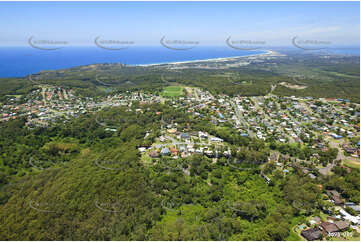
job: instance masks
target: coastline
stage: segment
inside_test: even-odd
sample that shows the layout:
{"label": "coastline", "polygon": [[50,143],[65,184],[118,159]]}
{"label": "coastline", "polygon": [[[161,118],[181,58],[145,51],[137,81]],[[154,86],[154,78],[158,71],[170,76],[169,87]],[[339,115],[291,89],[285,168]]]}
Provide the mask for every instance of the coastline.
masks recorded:
{"label": "coastline", "polygon": [[143,64],[132,65],[132,66],[141,67],[159,66],[162,65],[172,65],[185,64],[203,62],[221,62],[235,60],[247,57],[258,57],[271,55],[277,53],[277,52],[270,50],[265,50],[264,53],[254,54],[246,55],[242,56],[228,57],[212,58],[208,59],[192,60],[188,61],[166,62],[161,63]]}
{"label": "coastline", "polygon": [[[25,69],[20,71],[16,71],[16,73],[12,73],[15,68],[16,67],[10,64],[6,64],[4,67],[0,68],[0,78],[23,78],[29,75],[46,71],[58,71],[73,68],[92,65],[108,63],[119,64],[123,64],[125,62],[113,61],[107,61],[101,60],[90,63],[78,63],[70,64],[67,62],[60,63],[59,67],[58,65],[59,63],[55,66],[51,64],[48,66],[42,66],[39,68],[34,67],[33,65],[29,66],[25,66]],[[252,53],[245,55],[240,56],[222,57],[203,59],[192,60],[178,61],[170,61],[154,63],[144,64],[124,64],[126,65],[132,67],[145,67],[143,68],[152,67],[173,66],[191,64],[205,64],[208,62],[216,63],[220,63],[230,61],[238,61],[245,60],[253,58],[262,58],[266,56],[270,56],[278,53],[272,50],[262,50]],[[26,58],[29,58],[33,55],[27,55]],[[41,61],[37,63],[43,64],[43,62]],[[33,70],[34,68],[39,70]],[[12,63],[10,62],[4,62],[7,63]],[[62,63],[67,63],[66,65]],[[29,67],[29,70],[26,68]]]}

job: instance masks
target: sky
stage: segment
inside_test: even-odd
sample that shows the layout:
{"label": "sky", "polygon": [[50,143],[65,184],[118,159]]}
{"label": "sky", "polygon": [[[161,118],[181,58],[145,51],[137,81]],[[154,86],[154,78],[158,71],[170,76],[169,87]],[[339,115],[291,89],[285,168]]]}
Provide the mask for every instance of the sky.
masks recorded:
{"label": "sky", "polygon": [[94,39],[99,36],[103,39],[112,40],[132,41],[138,45],[158,45],[162,37],[171,40],[197,41],[201,45],[209,46],[223,45],[229,36],[233,40],[241,40],[262,41],[272,46],[289,46],[293,37],[316,40],[328,41],[337,46],[359,46],[360,36],[360,7],[359,2],[0,2],[0,46],[27,46],[29,37],[49,40],[64,41],[75,46],[89,46],[94,45]]}

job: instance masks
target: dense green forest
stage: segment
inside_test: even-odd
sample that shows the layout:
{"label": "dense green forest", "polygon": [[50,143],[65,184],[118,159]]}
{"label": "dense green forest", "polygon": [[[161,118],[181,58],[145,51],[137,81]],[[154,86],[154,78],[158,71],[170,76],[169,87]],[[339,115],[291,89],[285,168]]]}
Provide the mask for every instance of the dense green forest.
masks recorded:
{"label": "dense green forest", "polygon": [[[264,172],[273,179],[268,185],[261,175],[261,171],[271,151],[276,150],[292,159],[310,156],[315,151],[271,141],[267,143],[254,139],[242,137],[226,127],[217,127],[204,120],[189,115],[185,110],[173,108],[165,104],[140,105],[136,104],[133,108],[142,108],[143,113],[128,112],[125,107],[106,109],[97,114],[86,114],[67,123],[55,124],[47,129],[37,128],[30,130],[24,126],[25,120],[19,119],[0,124],[0,183],[0,237],[4,240],[287,240],[300,240],[291,228],[296,224],[305,220],[308,215],[313,214],[328,204],[317,185],[321,183],[328,188],[335,188],[356,202],[357,194],[355,180],[359,178],[359,169],[347,174],[340,166],[335,173],[345,175],[336,183],[332,176],[321,180],[312,180],[296,168],[291,175],[285,175],[268,164]],[[238,161],[229,165],[232,161],[223,156],[215,162],[205,156],[196,155],[176,160],[164,157],[151,164],[144,163],[137,148],[150,145],[160,133],[161,117],[155,113],[161,110],[163,122],[176,121],[181,129],[189,125],[195,130],[203,130],[222,138],[230,144],[233,158]],[[117,132],[108,132],[94,120],[100,116],[118,127]],[[331,151],[320,155],[327,159],[335,158]],[[183,172],[185,168],[190,168],[190,174]],[[151,133],[144,139],[146,132]]]}

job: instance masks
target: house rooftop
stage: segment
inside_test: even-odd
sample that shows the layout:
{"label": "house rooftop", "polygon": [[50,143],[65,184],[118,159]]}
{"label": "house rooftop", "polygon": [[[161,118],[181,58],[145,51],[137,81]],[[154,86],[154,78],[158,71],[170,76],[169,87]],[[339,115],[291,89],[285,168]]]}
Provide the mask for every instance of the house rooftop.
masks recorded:
{"label": "house rooftop", "polygon": [[311,173],[308,175],[311,179],[315,179],[317,177]]}
{"label": "house rooftop", "polygon": [[316,240],[320,238],[322,234],[322,232],[317,228],[311,228],[313,229],[303,230],[301,233],[301,235],[309,241]]}
{"label": "house rooftop", "polygon": [[333,223],[328,222],[324,222],[319,225],[323,228],[323,231],[324,229],[327,233],[331,233],[339,231],[339,228]]}
{"label": "house rooftop", "polygon": [[342,221],[343,220],[339,221],[336,221],[335,224],[338,228],[338,229],[343,230],[349,227],[349,223],[346,221]]}
{"label": "house rooftop", "polygon": [[317,223],[321,223],[321,221],[320,217],[316,216],[311,219],[311,220],[315,221]]}

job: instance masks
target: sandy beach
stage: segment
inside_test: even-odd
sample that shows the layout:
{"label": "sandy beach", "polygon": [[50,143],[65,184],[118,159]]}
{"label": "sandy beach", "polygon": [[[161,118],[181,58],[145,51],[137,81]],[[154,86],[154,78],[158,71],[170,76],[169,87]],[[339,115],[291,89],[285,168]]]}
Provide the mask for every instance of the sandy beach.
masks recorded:
{"label": "sandy beach", "polygon": [[277,54],[277,52],[270,50],[266,50],[265,53],[255,54],[240,56],[231,57],[211,58],[212,59],[194,60],[187,61],[171,62],[157,63],[149,64],[143,64],[135,65],[133,66],[147,67],[151,66],[168,65],[174,65],[191,63],[206,62],[220,62],[236,60],[244,58],[255,57],[260,57],[267,56],[275,54]]}

